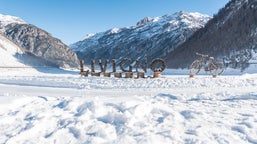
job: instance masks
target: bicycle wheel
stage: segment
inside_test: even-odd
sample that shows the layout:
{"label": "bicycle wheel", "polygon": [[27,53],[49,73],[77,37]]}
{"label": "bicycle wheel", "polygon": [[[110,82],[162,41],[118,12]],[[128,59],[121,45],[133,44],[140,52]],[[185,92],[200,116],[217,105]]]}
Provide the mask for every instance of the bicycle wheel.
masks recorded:
{"label": "bicycle wheel", "polygon": [[190,68],[190,73],[191,75],[195,75],[199,73],[201,66],[201,62],[199,60],[195,60],[191,65]]}
{"label": "bicycle wheel", "polygon": [[212,75],[219,75],[223,73],[224,69],[224,64],[221,62],[214,62],[210,64],[210,71]]}

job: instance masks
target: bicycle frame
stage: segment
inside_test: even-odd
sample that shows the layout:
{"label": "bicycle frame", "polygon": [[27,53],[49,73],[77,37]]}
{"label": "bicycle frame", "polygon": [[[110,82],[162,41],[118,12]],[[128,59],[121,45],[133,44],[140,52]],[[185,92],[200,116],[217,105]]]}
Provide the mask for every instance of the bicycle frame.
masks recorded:
{"label": "bicycle frame", "polygon": [[[207,56],[209,55],[205,55],[197,53],[195,54],[201,57],[197,60],[199,60],[201,64],[200,65],[200,69],[203,68],[204,68],[205,71],[208,72],[206,71],[211,71],[212,69],[211,68],[213,67],[209,66],[213,63],[213,61],[212,57]],[[208,58],[210,59],[207,59]]]}
{"label": "bicycle frame", "polygon": [[197,60],[193,61],[193,62],[190,67],[190,74],[193,75],[199,73],[199,72],[203,67],[206,72],[210,72],[213,75],[217,75],[221,74],[224,70],[224,64],[221,62],[219,62],[215,61],[213,57],[209,57],[208,55],[204,55],[199,53],[196,53],[196,55],[200,56]]}

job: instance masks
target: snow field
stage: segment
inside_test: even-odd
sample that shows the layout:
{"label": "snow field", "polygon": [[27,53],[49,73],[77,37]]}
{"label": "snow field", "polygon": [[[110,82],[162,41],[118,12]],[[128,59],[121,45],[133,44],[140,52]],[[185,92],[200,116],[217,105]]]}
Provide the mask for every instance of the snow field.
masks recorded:
{"label": "snow field", "polygon": [[48,143],[67,144],[80,144],[85,143],[100,144],[105,143],[129,144],[140,143],[144,144],[155,143],[175,144],[194,143],[222,144],[229,143],[233,144],[238,143],[242,144],[257,143],[257,92],[256,88],[257,82],[257,74],[252,74],[221,76],[217,78],[213,78],[208,75],[197,76],[196,78],[189,78],[188,75],[165,75],[165,78],[145,79],[124,79],[97,77],[81,77],[77,74],[72,72],[68,72],[57,74],[53,72],[49,74],[32,71],[27,76],[23,75],[6,76],[4,73],[0,74],[0,143],[12,144],[35,143],[50,144]]}

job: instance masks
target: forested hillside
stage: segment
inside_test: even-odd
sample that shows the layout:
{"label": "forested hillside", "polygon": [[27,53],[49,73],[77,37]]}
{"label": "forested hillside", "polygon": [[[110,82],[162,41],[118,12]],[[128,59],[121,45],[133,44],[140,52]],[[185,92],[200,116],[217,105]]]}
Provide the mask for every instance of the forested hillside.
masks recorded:
{"label": "forested hillside", "polygon": [[187,68],[197,56],[194,54],[197,52],[208,54],[215,57],[219,60],[224,61],[225,65],[231,67],[244,69],[256,59],[257,47],[257,0],[231,0],[225,7],[220,10],[218,14],[214,16],[214,18],[207,23],[205,27],[199,30],[195,33],[184,43],[176,49],[170,53],[166,58],[169,67],[176,68]]}

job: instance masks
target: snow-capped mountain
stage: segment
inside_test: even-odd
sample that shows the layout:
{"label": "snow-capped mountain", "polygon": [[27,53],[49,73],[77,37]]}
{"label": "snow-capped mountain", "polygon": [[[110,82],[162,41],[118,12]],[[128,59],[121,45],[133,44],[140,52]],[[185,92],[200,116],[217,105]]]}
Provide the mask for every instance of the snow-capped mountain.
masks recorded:
{"label": "snow-capped mountain", "polygon": [[169,54],[166,59],[169,67],[174,68],[185,68],[189,66],[197,57],[194,52],[199,52],[213,56],[226,64],[226,66],[236,68],[244,69],[251,64],[257,64],[257,0],[231,0],[225,7],[220,10],[218,14],[214,16],[214,18],[207,23],[205,27],[201,29],[191,36],[188,41],[187,41],[180,46],[174,51]]}
{"label": "snow-capped mountain", "polygon": [[97,59],[116,59],[125,58],[140,59],[147,58],[149,63],[153,59],[163,57],[168,53],[176,48],[181,44],[187,40],[194,32],[203,27],[210,18],[208,15],[205,15],[198,13],[179,12],[171,15],[166,15],[159,17],[153,18],[147,17],[137,22],[136,26],[127,27],[123,28],[114,28],[101,33],[91,34],[87,35],[85,39],[81,41],[75,43],[70,46],[78,55],[79,59],[84,59],[88,64],[91,59],[99,60]]}
{"label": "snow-capped mountain", "polygon": [[13,16],[0,14],[0,32],[4,32],[5,31],[5,27],[10,24],[26,24],[26,22],[20,18]]}
{"label": "snow-capped mountain", "polygon": [[[26,63],[30,64],[34,66],[34,64],[38,64],[39,60],[41,64],[53,66],[66,68],[75,67],[77,68],[79,63],[77,56],[69,47],[62,43],[59,39],[55,38],[45,31],[33,25],[28,24],[21,19],[20,18],[6,15],[0,15],[0,31],[3,35],[16,44],[22,49],[25,55],[22,57],[23,61],[27,61]],[[35,59],[38,63],[33,63]],[[33,57],[34,60],[30,59]]]}
{"label": "snow-capped mountain", "polygon": [[19,18],[11,16],[5,15],[1,15],[0,13],[0,67],[8,68],[13,67],[13,68],[35,66],[48,66],[50,65],[46,63],[48,62],[44,60],[39,57],[37,57],[30,53],[27,53],[25,49],[22,48],[8,38],[3,33],[7,30],[5,29],[8,25],[12,25],[13,26],[19,24],[26,24],[26,22],[25,22]]}

